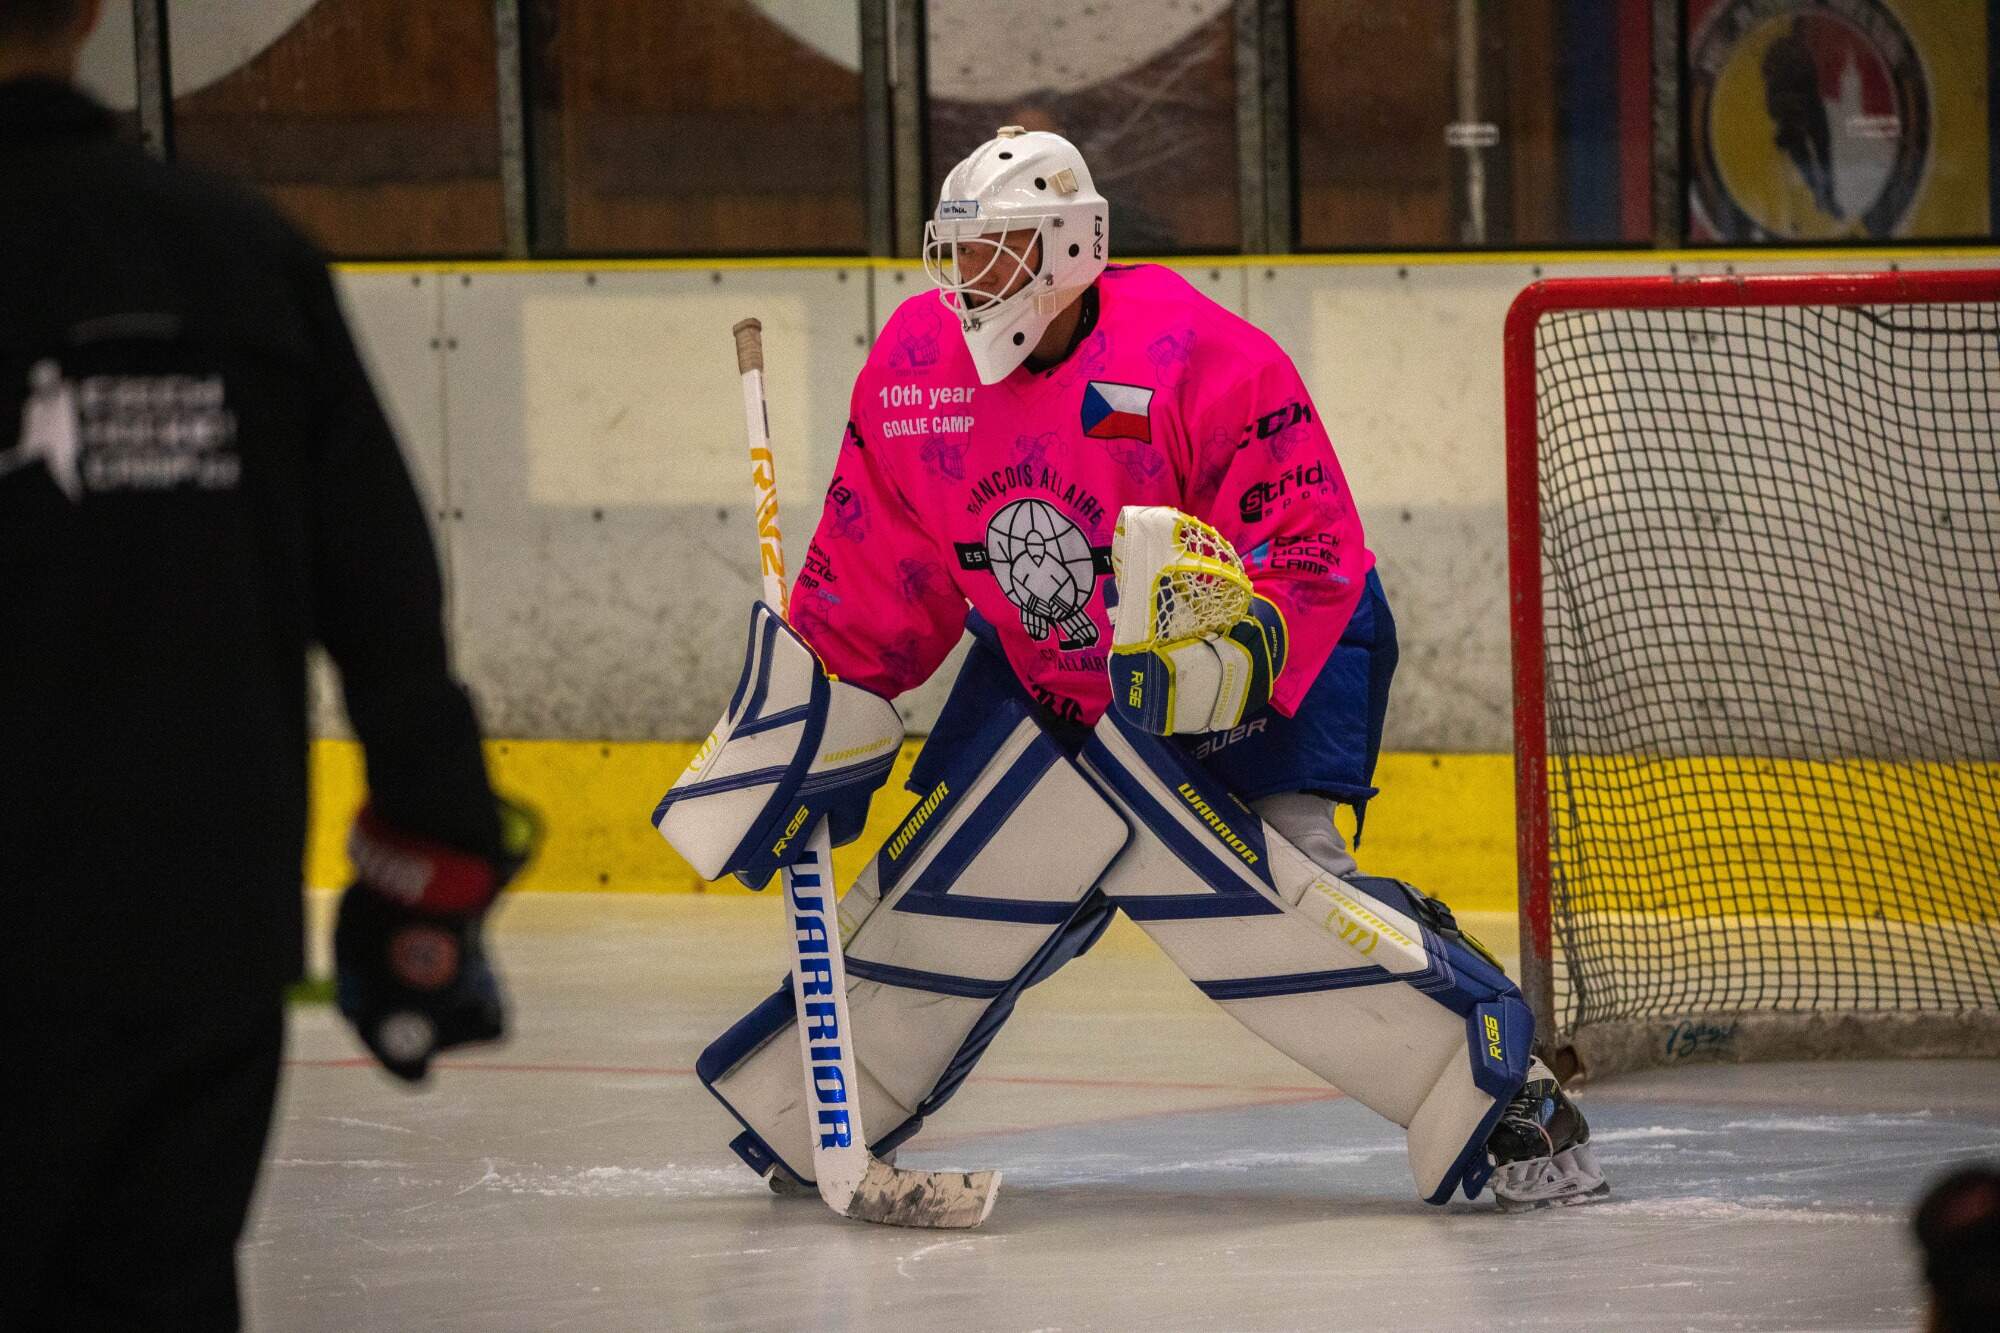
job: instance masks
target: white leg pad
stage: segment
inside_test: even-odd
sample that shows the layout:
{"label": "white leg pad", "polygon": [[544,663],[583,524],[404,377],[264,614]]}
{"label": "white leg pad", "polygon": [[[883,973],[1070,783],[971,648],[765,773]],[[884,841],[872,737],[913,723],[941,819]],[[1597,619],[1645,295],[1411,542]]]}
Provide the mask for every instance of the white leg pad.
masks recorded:
{"label": "white leg pad", "polygon": [[[1126,823],[1020,705],[999,703],[971,746],[928,770],[929,788],[841,903],[850,1012],[859,1078],[862,1119],[874,1147],[891,1140],[953,1091],[1129,837]],[[704,1082],[751,1133],[737,1151],[759,1168],[771,1157],[804,1181],[812,1178],[809,1130],[788,990],[773,996],[703,1053],[698,1069]]]}
{"label": "white leg pad", "polygon": [[1474,1195],[1490,1172],[1484,1140],[1525,1074],[1533,1025],[1515,987],[1482,957],[1426,928],[1394,881],[1340,880],[1295,849],[1181,751],[1106,715],[1078,760],[1133,825],[1134,839],[1102,879],[1103,891],[1140,924],[1202,990],[1258,1035],[1345,1093],[1409,1130],[1410,1163],[1421,1195],[1441,1204],[1461,1185]]}

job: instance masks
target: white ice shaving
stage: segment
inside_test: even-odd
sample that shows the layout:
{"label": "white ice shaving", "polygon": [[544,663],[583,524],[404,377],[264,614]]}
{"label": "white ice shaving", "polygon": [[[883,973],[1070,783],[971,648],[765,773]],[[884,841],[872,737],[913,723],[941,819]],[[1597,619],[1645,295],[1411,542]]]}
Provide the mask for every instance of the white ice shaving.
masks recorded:
{"label": "white ice shaving", "polygon": [[1797,1199],[1785,1196],[1754,1196],[1742,1199],[1726,1199],[1709,1195],[1661,1199],[1616,1199],[1589,1209],[1594,1218],[1621,1215],[1684,1220],[1739,1220],[1820,1225],[1865,1223],[1901,1225],[1905,1220],[1901,1207],[1874,1212],[1796,1207]]}
{"label": "white ice shaving", "polygon": [[662,1167],[603,1166],[554,1170],[537,1167],[493,1171],[481,1184],[493,1191],[511,1194],[561,1198],[606,1198],[649,1197],[670,1199],[718,1197],[761,1194],[766,1190],[761,1180],[734,1164],[711,1166],[682,1166],[669,1163]]}
{"label": "white ice shaving", "polygon": [[1836,1133],[1856,1130],[1914,1126],[1927,1123],[1932,1118],[1929,1110],[1900,1115],[1872,1113],[1799,1117],[1775,1117],[1727,1122],[1720,1128],[1731,1131],[1743,1130],[1817,1133]]}

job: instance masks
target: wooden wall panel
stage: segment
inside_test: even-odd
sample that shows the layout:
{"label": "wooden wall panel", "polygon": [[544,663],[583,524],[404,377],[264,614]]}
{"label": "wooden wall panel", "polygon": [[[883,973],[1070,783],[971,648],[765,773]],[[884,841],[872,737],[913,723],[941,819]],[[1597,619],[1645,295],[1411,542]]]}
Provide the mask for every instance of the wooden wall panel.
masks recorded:
{"label": "wooden wall panel", "polygon": [[[1111,205],[1112,252],[1129,257],[1235,249],[1240,237],[1233,16],[1227,10],[1129,70],[1084,88],[1050,87],[1004,103],[955,96],[950,72],[933,72],[928,111],[929,160],[926,198],[933,200],[946,172],[1005,123],[1060,133],[1074,141],[1091,167],[1094,183]],[[1001,51],[995,60],[1019,59],[1019,53]]]}
{"label": "wooden wall panel", "polygon": [[1556,244],[1563,241],[1558,128],[1558,28],[1555,0],[1508,0],[1490,31],[1500,44],[1496,62],[1503,72],[1504,97],[1488,102],[1501,119],[1507,171],[1507,189],[1510,205],[1505,244]]}
{"label": "wooden wall panel", "polygon": [[736,253],[856,253],[865,249],[860,78],[736,0],[654,3],[643,0],[553,0],[540,6],[535,42],[535,116],[552,118],[558,129],[536,136],[560,155],[562,248],[573,252]]}
{"label": "wooden wall panel", "polygon": [[1452,156],[1442,138],[1453,107],[1453,6],[1450,0],[1412,0],[1394,5],[1333,3],[1329,0],[1302,0],[1295,9],[1296,107],[1301,246],[1307,249],[1446,246],[1453,243],[1451,211]]}
{"label": "wooden wall panel", "polygon": [[494,253],[502,247],[495,44],[490,0],[319,0],[289,31],[243,66],[209,87],[181,96],[174,105],[177,155],[260,185],[331,253],[345,257]]}
{"label": "wooden wall panel", "polygon": [[[1444,141],[1445,127],[1458,118],[1456,87],[1456,0],[1410,0],[1392,6],[1346,0],[1299,0],[1295,10],[1300,237],[1303,248],[1447,247],[1459,244],[1453,201],[1463,163]],[[1562,243],[1558,63],[1558,0],[1483,0],[1480,6],[1480,117],[1499,126],[1500,143],[1488,153],[1488,238],[1490,245]]]}

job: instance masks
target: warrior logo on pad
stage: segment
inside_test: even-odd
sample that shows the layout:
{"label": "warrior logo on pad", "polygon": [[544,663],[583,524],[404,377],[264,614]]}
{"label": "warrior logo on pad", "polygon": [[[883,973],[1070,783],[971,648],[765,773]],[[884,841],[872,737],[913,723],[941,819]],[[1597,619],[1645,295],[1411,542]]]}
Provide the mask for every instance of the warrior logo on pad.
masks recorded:
{"label": "warrior logo on pad", "polygon": [[1089,381],[1084,392],[1081,409],[1081,423],[1085,437],[1100,439],[1127,438],[1151,442],[1149,411],[1153,389],[1113,382]]}

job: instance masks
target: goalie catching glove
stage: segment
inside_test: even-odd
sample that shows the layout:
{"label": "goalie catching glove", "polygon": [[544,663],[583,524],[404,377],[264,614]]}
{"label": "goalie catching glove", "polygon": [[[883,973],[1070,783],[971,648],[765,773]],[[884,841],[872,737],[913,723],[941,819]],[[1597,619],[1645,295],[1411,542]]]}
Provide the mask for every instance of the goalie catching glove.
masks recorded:
{"label": "goalie catching glove", "polygon": [[499,804],[502,856],[495,861],[395,828],[368,806],[358,815],[348,843],[357,878],[341,899],[334,941],[337,1004],[368,1048],[391,1074],[410,1082],[422,1081],[435,1054],[451,1047],[500,1038],[505,1028],[504,1001],[481,940],[483,921],[496,895],[522,870],[539,840],[539,825],[528,811],[503,801]]}
{"label": "goalie catching glove", "polygon": [[1128,506],[1120,512],[1112,547],[1112,564],[1120,594],[1110,668],[1112,707],[1131,724],[1156,735],[1203,733],[1231,728],[1267,702],[1286,656],[1287,636],[1282,614],[1274,603],[1256,594],[1232,545],[1211,526],[1168,506]]}

